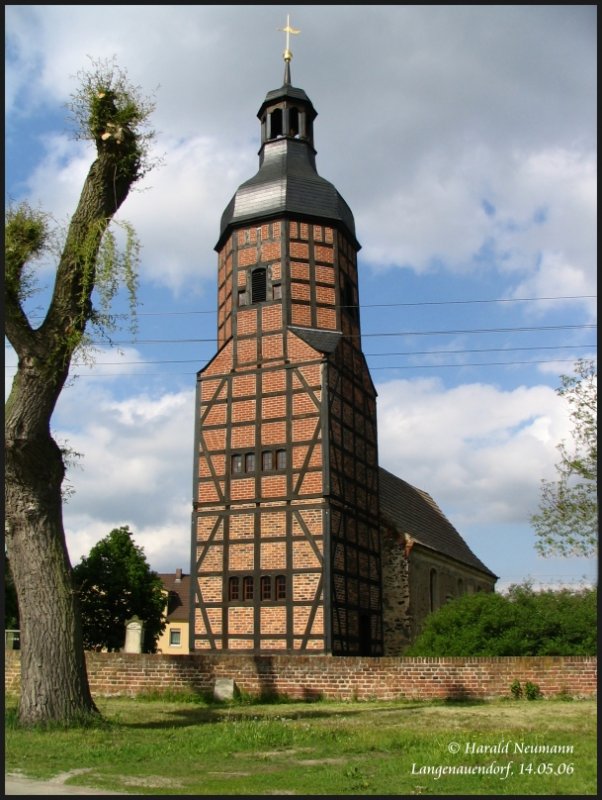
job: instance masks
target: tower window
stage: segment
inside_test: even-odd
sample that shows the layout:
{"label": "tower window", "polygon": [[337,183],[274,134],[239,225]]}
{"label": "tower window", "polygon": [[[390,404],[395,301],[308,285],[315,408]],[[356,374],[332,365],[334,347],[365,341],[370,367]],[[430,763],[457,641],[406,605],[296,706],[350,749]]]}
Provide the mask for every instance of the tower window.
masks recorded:
{"label": "tower window", "polygon": [[239,474],[243,472],[243,458],[241,454],[234,454],[231,458],[231,470],[232,474]]}
{"label": "tower window", "polygon": [[249,473],[254,472],[255,468],[255,454],[251,452],[245,455],[245,472]]}
{"label": "tower window", "polygon": [[267,286],[267,272],[265,268],[260,268],[255,270],[254,270],[251,276],[251,287],[252,303],[266,302]]}
{"label": "tower window", "polygon": [[228,585],[228,598],[230,601],[239,600],[240,598],[240,583],[238,577],[230,577]]}
{"label": "tower window", "polygon": [[269,116],[269,138],[275,138],[283,135],[283,115],[281,109],[274,109]]}
{"label": "tower window", "polygon": [[253,576],[246,576],[243,580],[243,600],[253,600],[254,595],[254,591]]}
{"label": "tower window", "polygon": [[262,454],[262,471],[271,471],[273,468],[273,455],[272,451],[264,451]]}
{"label": "tower window", "polygon": [[261,600],[272,600],[272,593],[271,576],[262,576],[260,583],[260,594]]}
{"label": "tower window", "polygon": [[286,450],[276,450],[276,465],[278,470],[285,469],[287,464]]}
{"label": "tower window", "polygon": [[278,575],[275,579],[275,600],[285,600],[287,595],[286,588],[286,577],[283,575]]}
{"label": "tower window", "polygon": [[299,114],[297,108],[290,108],[289,113],[289,136],[299,136]]}

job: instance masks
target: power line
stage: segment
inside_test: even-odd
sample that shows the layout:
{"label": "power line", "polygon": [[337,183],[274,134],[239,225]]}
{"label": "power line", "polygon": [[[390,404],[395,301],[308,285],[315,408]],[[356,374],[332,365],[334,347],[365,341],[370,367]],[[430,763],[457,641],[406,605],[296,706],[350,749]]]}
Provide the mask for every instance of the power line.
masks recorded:
{"label": "power line", "polygon": [[[597,295],[572,295],[570,296],[555,296],[512,298],[465,299],[434,301],[425,301],[373,304],[360,303],[359,310],[370,308],[401,307],[441,306],[450,305],[489,304],[526,302],[555,301],[589,299],[595,299]],[[216,314],[216,309],[209,310],[171,311],[152,311],[148,312],[136,311],[136,317],[165,316],[186,316]],[[335,305],[334,308],[349,308],[349,305]],[[119,314],[115,317],[120,318],[129,317],[129,314]],[[42,316],[32,315],[30,319],[42,319]]]}
{"label": "power line", "polygon": [[[577,325],[532,326],[471,329],[450,329],[422,331],[377,332],[358,334],[343,334],[344,338],[380,337],[399,336],[426,336],[472,334],[536,332],[558,330],[581,330],[594,329],[598,326],[594,324],[581,324]],[[116,340],[111,341],[111,345],[129,345],[166,344],[215,343],[215,337],[208,338],[147,339]],[[95,340],[90,343],[93,345],[100,345],[105,342]]]}
{"label": "power line", "polygon": [[[575,349],[597,349],[597,343],[577,345],[559,345],[553,346],[547,345],[524,347],[456,349],[432,350],[397,351],[374,353],[363,353],[368,357],[410,356],[425,355],[436,355],[503,352],[509,353],[521,351],[529,351]],[[102,362],[101,366],[113,366],[161,364],[176,364],[199,363],[200,358],[192,359],[160,359],[131,361]],[[74,362],[72,366],[77,367],[85,366],[84,362]],[[5,365],[5,369],[15,369],[16,365]],[[507,363],[517,363],[515,362],[503,362]]]}

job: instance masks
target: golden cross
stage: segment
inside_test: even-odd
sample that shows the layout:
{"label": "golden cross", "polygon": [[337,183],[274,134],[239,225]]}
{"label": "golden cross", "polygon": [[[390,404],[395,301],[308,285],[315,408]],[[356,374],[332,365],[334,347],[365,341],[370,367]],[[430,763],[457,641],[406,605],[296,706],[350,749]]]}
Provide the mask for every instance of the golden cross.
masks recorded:
{"label": "golden cross", "polygon": [[277,29],[286,33],[286,45],[284,53],[284,60],[289,62],[292,58],[292,54],[289,48],[290,42],[290,34],[296,35],[300,33],[300,29],[294,29],[290,24],[290,15],[287,14],[287,22],[286,27]]}

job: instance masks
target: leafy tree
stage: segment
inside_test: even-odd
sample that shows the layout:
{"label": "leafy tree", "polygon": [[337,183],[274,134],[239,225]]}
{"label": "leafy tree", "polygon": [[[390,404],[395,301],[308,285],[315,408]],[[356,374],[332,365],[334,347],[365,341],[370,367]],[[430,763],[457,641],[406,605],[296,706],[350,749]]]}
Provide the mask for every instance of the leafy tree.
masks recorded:
{"label": "leafy tree", "polygon": [[[109,224],[133,187],[152,166],[149,156],[152,134],[145,127],[154,107],[113,63],[94,63],[90,71],[79,73],[80,84],[69,105],[76,125],[76,137],[93,141],[97,154],[85,179],[80,198],[61,245],[57,248],[48,214],[33,209],[26,203],[7,207],[5,218],[5,333],[18,357],[18,367],[5,408],[5,484],[6,544],[19,600],[22,655],[19,718],[23,724],[55,721],[68,724],[96,711],[88,685],[80,623],[63,528],[61,488],[65,474],[64,454],[51,435],[50,419],[66,381],[74,352],[82,347],[88,322],[104,327],[110,320],[107,309],[120,284],[126,283],[134,303],[137,243],[129,226],[126,248],[120,256]],[[27,301],[35,288],[35,266],[41,256],[54,256],[57,261],[53,289],[42,324],[34,328],[26,310]]]}
{"label": "leafy tree", "polygon": [[440,657],[447,656],[525,656],[548,655],[592,655],[596,653],[597,641],[596,633],[597,589],[534,591],[528,583],[511,587],[505,595],[494,593],[480,593],[462,596],[447,603],[427,618],[422,632],[403,655]]}
{"label": "leafy tree", "polygon": [[536,549],[544,556],[559,555],[565,557],[594,555],[597,548],[598,526],[597,477],[597,377],[594,361],[580,360],[575,364],[575,376],[561,376],[561,385],[557,391],[558,395],[565,398],[569,404],[574,438],[573,449],[569,451],[564,441],[558,446],[560,460],[556,467],[558,477],[556,481],[542,480],[539,512],[531,517],[536,536]]}
{"label": "leafy tree", "polygon": [[165,627],[164,611],[166,600],[161,580],[156,572],[151,571],[142,549],[134,543],[128,525],[113,530],[91,549],[88,558],[84,557],[73,569],[73,576],[81,607],[84,645],[86,649],[98,649],[105,648],[112,651],[121,649],[125,642],[125,623],[135,615],[144,622],[144,652],[155,652],[158,637]]}

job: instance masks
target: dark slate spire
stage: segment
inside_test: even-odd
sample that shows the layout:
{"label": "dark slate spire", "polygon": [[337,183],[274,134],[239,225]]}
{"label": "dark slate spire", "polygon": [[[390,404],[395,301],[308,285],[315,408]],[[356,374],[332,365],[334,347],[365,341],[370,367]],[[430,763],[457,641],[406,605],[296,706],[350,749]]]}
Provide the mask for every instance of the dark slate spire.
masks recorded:
{"label": "dark slate spire", "polygon": [[287,17],[287,26],[282,29],[288,35],[284,57],[285,65],[283,85],[278,89],[269,91],[257,114],[261,122],[261,147],[259,151],[259,170],[254,177],[241,184],[222,215],[219,240],[214,249],[219,250],[232,229],[255,220],[259,221],[280,217],[303,218],[309,221],[327,222],[337,227],[343,227],[360,249],[355,239],[355,225],[352,211],[332,183],[319,176],[316,170],[313,125],[317,113],[304,90],[292,86],[290,66],[292,54],[289,48],[289,34],[299,32],[291,27]]}

